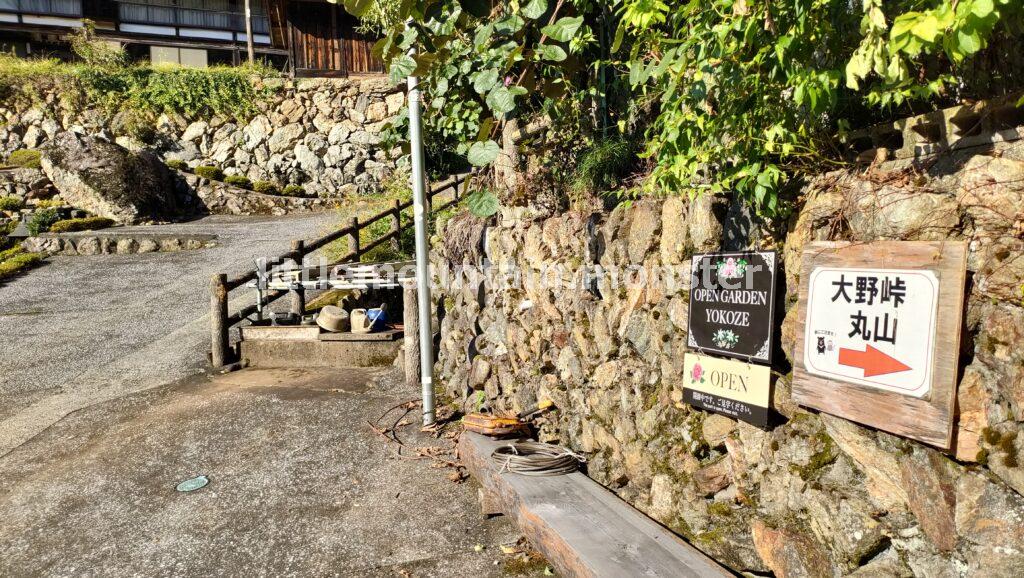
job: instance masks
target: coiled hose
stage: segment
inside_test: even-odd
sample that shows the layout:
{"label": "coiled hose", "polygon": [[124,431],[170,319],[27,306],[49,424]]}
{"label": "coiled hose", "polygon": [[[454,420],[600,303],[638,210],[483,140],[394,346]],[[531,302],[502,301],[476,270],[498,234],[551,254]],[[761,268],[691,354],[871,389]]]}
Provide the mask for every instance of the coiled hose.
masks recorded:
{"label": "coiled hose", "polygon": [[545,443],[530,441],[515,441],[499,447],[494,450],[491,455],[492,461],[500,467],[499,474],[506,471],[523,475],[534,476],[551,476],[567,474],[577,471],[580,463],[585,462],[584,458],[565,448]]}

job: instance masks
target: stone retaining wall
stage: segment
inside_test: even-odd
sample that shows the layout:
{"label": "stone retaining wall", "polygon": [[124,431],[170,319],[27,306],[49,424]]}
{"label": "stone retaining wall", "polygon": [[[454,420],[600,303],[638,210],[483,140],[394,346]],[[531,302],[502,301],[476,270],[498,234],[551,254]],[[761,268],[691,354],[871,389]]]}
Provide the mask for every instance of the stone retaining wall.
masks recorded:
{"label": "stone retaining wall", "polygon": [[22,244],[26,251],[47,253],[53,255],[77,255],[86,256],[108,254],[134,254],[158,252],[174,252],[186,250],[195,250],[215,246],[216,235],[187,235],[183,236],[139,233],[133,234],[99,231],[82,232],[62,234],[44,233],[39,236],[26,239]]}
{"label": "stone retaining wall", "polygon": [[[198,177],[190,173],[178,172],[178,197],[185,214],[271,215],[280,216],[295,213],[324,211],[333,209],[337,203],[336,199],[311,196],[295,197],[263,194]],[[11,220],[27,219],[36,209],[36,201],[44,199],[64,201],[40,169],[18,169],[13,171],[0,171],[0,195],[11,195],[21,198],[27,205],[19,211],[0,211],[0,226]]]}
{"label": "stone retaining wall", "polygon": [[[681,268],[678,288],[613,286],[606,275],[597,281],[579,275],[576,290],[539,287],[504,289],[490,283],[448,281],[437,292],[441,337],[436,372],[448,396],[469,411],[479,405],[516,413],[543,398],[552,398],[559,410],[540,419],[540,439],[565,444],[588,457],[588,474],[737,572],[782,576],[1019,576],[1024,564],[1024,248],[1024,146],[1003,144],[986,151],[961,151],[941,158],[924,171],[900,160],[865,170],[834,172],[815,179],[805,190],[805,203],[789,222],[769,228],[724,198],[647,200],[603,214],[569,214],[532,220],[528,209],[503,209],[502,217],[489,227],[465,215],[451,220],[440,234],[434,268],[486,260],[508,270],[537,273],[555,264],[575,273],[597,264],[609,270],[640,266]],[[790,396],[800,250],[810,240],[965,239],[970,245],[968,293],[961,361],[955,447],[949,453],[795,405]],[[751,247],[779,249],[786,295],[773,398],[780,422],[766,431],[682,404],[682,361],[686,349],[688,262],[693,252]]]}
{"label": "stone retaining wall", "polygon": [[375,193],[394,165],[380,143],[380,133],[388,119],[398,113],[404,105],[404,94],[391,86],[385,77],[356,79],[308,79],[292,81],[268,80],[272,95],[261,104],[259,114],[243,122],[221,117],[191,122],[173,115],[162,115],[156,122],[156,136],[150,144],[142,144],[129,134],[127,112],[108,113],[98,110],[67,110],[56,94],[40,94],[39,103],[28,109],[16,109],[14,103],[0,104],[0,160],[19,148],[39,148],[64,131],[107,136],[129,148],[150,147],[167,159],[182,159],[192,167],[204,164],[219,165],[228,175],[239,174],[254,180],[271,180],[282,184],[300,184],[314,196]]}
{"label": "stone retaining wall", "polygon": [[183,194],[182,198],[190,198],[200,204],[192,209],[194,213],[245,215],[270,215],[279,216],[299,212],[310,212],[330,210],[336,206],[337,199],[317,197],[292,197],[264,194],[231,186],[224,183],[201,178],[190,174],[181,174],[182,180],[188,187],[188,194]]}

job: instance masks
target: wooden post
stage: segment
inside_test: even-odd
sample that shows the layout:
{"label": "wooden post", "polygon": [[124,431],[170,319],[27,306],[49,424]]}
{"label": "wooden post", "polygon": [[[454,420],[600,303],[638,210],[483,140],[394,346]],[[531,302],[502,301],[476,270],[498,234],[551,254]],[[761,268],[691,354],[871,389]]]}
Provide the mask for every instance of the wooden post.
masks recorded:
{"label": "wooden post", "polygon": [[252,65],[255,59],[254,43],[252,23],[251,0],[245,0],[244,5],[244,14],[246,33],[246,39],[248,63]]}
{"label": "wooden post", "polygon": [[349,257],[358,263],[360,256],[359,221],[358,217],[351,217],[348,222],[347,228],[349,228],[351,232],[347,235],[349,252],[347,257]]}
{"label": "wooden post", "polygon": [[222,273],[212,275],[210,286],[211,304],[210,322],[211,326],[211,364],[214,370],[218,370],[227,364],[229,342],[227,321],[228,315],[228,302],[227,275]]}
{"label": "wooden post", "polygon": [[407,385],[415,389],[419,388],[420,380],[419,316],[418,311],[417,292],[415,280],[409,279],[402,282],[403,288],[403,304],[404,314],[403,318],[404,330],[404,371]]}
{"label": "wooden post", "polygon": [[[301,316],[305,313],[305,290],[300,286],[289,291],[291,301],[290,308],[290,312],[301,320]],[[304,240],[293,240],[291,243],[291,249],[292,255],[299,267],[299,276],[298,280],[300,283],[302,279],[302,275],[304,252]]]}
{"label": "wooden post", "polygon": [[390,229],[392,235],[391,246],[394,252],[399,252],[401,248],[401,215],[400,206],[401,202],[397,199],[395,199],[392,204],[391,225]]}

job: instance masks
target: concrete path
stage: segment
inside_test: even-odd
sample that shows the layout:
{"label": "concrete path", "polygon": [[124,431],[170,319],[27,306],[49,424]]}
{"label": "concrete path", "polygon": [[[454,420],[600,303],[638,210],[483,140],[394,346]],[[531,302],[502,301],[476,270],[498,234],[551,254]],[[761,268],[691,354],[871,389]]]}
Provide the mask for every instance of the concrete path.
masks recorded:
{"label": "concrete path", "polygon": [[43,267],[0,285],[0,334],[4,346],[0,358],[0,457],[72,412],[103,401],[167,383],[197,373],[205,366],[209,343],[207,286],[213,272],[241,273],[251,269],[253,256],[275,256],[287,250],[290,238],[313,238],[328,232],[338,217],[332,213],[271,218],[214,216],[187,223],[143,228],[152,232],[215,233],[219,238],[215,248],[190,251],[123,256],[51,257]]}
{"label": "concrete path", "polygon": [[[0,459],[0,576],[434,576],[477,577],[543,574],[543,560],[526,565],[501,552],[501,545],[515,542],[518,532],[507,518],[482,519],[472,482],[453,483],[449,469],[432,467],[432,462],[403,459],[366,425],[389,408],[416,397],[394,371],[347,368],[336,370],[246,370],[209,379],[202,377],[96,404],[74,413]],[[418,431],[416,411],[398,435],[410,447],[450,444]],[[209,486],[189,494],[174,491],[180,481],[199,475],[209,476]],[[400,411],[381,421],[389,425],[400,419]]]}

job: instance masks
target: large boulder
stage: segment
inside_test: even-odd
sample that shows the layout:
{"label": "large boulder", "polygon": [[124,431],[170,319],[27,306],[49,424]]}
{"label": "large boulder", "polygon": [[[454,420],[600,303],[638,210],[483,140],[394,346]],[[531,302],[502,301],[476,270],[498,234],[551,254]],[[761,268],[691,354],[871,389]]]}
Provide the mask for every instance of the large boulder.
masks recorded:
{"label": "large boulder", "polygon": [[67,202],[74,206],[123,224],[166,220],[179,216],[180,210],[171,173],[155,155],[146,151],[132,152],[117,144],[93,137],[83,137],[71,132],[59,134],[42,152],[41,161],[43,170]]}

